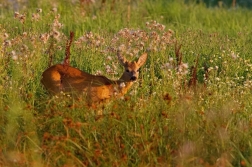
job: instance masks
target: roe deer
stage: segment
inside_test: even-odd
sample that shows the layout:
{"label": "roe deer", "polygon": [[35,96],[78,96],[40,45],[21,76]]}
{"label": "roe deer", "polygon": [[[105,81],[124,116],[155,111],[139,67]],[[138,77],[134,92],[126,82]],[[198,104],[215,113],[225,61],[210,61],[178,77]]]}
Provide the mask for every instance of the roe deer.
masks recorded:
{"label": "roe deer", "polygon": [[118,51],[117,55],[120,62],[124,67],[125,70],[119,80],[113,81],[104,76],[96,76],[82,71],[76,68],[70,66],[59,64],[54,65],[50,67],[43,72],[41,81],[45,88],[52,94],[57,94],[61,92],[73,93],[86,95],[87,101],[92,103],[93,102],[100,102],[104,100],[108,99],[112,97],[120,97],[124,95],[138,78],[139,73],[138,71],[140,67],[144,64],[147,58],[147,53],[142,54],[139,58],[137,62],[133,61],[132,63],[128,61],[122,56],[120,51]]}

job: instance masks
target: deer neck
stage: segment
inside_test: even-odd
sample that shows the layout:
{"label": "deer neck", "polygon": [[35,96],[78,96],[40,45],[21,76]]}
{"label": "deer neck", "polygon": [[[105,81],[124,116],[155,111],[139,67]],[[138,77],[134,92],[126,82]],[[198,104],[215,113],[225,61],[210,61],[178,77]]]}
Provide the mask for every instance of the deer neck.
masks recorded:
{"label": "deer neck", "polygon": [[121,95],[119,96],[122,96],[127,93],[127,92],[133,84],[133,81],[126,81],[121,77],[120,79],[116,81],[117,89],[119,92],[117,92]]}

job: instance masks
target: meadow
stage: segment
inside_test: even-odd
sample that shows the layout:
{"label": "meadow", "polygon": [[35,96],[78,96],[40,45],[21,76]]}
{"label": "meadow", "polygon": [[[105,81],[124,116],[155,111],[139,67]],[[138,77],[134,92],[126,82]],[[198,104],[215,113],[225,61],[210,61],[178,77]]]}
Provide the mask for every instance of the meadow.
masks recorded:
{"label": "meadow", "polygon": [[[87,3],[85,1],[49,0],[22,2],[14,6],[0,0],[0,98],[0,167],[39,167],[120,166],[221,167],[237,167],[252,166],[252,62],[251,58],[252,50],[252,10],[243,8],[206,7],[204,3],[186,2],[179,0],[110,0]],[[71,51],[70,64],[86,72],[104,75],[111,79],[118,79],[123,70],[117,59],[115,50],[120,48],[127,59],[135,60],[144,52],[148,52],[148,60],[140,71],[140,78],[122,99],[113,99],[102,106],[87,107],[83,100],[63,94],[52,96],[45,90],[40,82],[42,72],[51,65],[62,62],[65,57],[65,48],[71,31],[75,32]]]}

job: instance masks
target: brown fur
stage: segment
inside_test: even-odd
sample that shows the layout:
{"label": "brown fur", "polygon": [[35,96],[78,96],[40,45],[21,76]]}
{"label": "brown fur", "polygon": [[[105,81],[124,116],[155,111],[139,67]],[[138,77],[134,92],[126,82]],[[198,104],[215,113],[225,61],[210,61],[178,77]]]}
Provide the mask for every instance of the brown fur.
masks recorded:
{"label": "brown fur", "polygon": [[88,101],[93,102],[97,102],[109,99],[114,96],[119,97],[124,95],[129,89],[132,85],[134,81],[138,78],[138,70],[145,62],[147,58],[147,54],[145,53],[141,56],[137,62],[128,62],[118,51],[118,58],[122,65],[124,66],[125,70],[120,79],[116,81],[113,81],[104,76],[96,76],[82,71],[76,68],[70,66],[66,66],[59,64],[54,65],[47,69],[43,72],[41,82],[44,86],[50,93],[54,95],[63,92],[72,93],[76,95],[85,94]]}

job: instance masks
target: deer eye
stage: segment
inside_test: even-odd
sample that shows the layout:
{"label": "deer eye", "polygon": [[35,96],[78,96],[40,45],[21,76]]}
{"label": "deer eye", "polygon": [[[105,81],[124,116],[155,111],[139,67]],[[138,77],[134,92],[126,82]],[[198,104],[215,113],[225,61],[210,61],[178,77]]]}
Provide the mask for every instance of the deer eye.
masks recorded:
{"label": "deer eye", "polygon": [[126,72],[130,72],[127,68]]}

